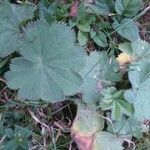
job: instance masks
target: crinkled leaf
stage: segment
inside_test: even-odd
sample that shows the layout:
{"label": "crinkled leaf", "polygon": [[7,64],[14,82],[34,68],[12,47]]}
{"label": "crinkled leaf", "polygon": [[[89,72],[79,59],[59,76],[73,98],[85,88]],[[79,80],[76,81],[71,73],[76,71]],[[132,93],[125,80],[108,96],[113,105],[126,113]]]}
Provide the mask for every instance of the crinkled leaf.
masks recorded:
{"label": "crinkled leaf", "polygon": [[135,41],[139,39],[140,38],[139,34],[139,30],[135,22],[132,20],[128,18],[123,18],[125,19],[122,19],[120,23],[117,21],[116,20],[113,24],[113,27],[118,33],[119,34],[123,37],[129,40],[130,41]]}
{"label": "crinkled leaf", "polygon": [[99,132],[95,134],[94,141],[93,143],[92,150],[122,150],[124,149],[122,145],[123,143],[123,141],[114,135],[110,133],[103,131],[104,132]]}
{"label": "crinkled leaf", "polygon": [[19,97],[30,99],[41,99],[49,101],[55,101],[64,99],[65,95],[70,95],[77,91],[79,87],[82,83],[82,79],[78,73],[76,73],[76,70],[81,69],[84,60],[83,59],[84,55],[82,50],[79,46],[75,46],[74,40],[74,34],[71,29],[63,24],[59,24],[53,23],[51,26],[45,23],[38,22],[34,24],[29,25],[24,36],[20,45],[20,52],[23,57],[17,58],[12,61],[11,67],[11,71],[6,73],[6,77],[8,81],[8,86],[12,89],[19,89]]}
{"label": "crinkled leaf", "polygon": [[149,90],[150,84],[150,62],[148,61],[139,61],[131,65],[130,68],[129,75],[129,79],[132,85],[132,90],[131,89],[130,94],[130,95],[127,95],[127,93],[126,93],[126,97],[131,97],[131,90],[134,96],[134,97],[132,96],[133,99],[134,109],[135,110],[134,115],[137,119],[137,120],[141,121],[148,120],[150,119],[150,108],[149,110],[150,102],[150,94]]}
{"label": "crinkled leaf", "polygon": [[110,110],[112,111],[111,115],[114,120],[118,119],[123,115],[121,114],[125,114],[129,116],[133,113],[133,105],[124,99],[123,92],[124,91],[117,91],[114,87],[110,87],[110,88],[105,89],[101,92],[104,97],[103,98],[100,104],[101,109],[104,110]]}
{"label": "crinkled leaf", "polygon": [[20,30],[19,27],[20,22],[25,19],[29,19],[33,16],[33,12],[35,8],[35,6],[30,4],[23,4],[19,5],[11,4],[7,1],[4,1],[0,0],[0,46],[1,44],[0,51],[0,57],[4,57],[10,54],[16,50],[17,50],[17,45],[19,37]]}
{"label": "crinkled leaf", "polygon": [[141,0],[116,0],[115,5],[116,12],[120,15],[124,15],[126,17],[135,17],[133,16],[137,15],[138,12],[141,6]]}

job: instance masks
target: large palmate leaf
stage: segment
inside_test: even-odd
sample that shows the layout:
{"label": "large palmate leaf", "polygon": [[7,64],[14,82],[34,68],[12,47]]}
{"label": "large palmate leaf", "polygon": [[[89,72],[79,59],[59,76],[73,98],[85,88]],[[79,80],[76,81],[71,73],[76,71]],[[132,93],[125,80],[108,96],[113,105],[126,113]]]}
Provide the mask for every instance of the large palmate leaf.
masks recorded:
{"label": "large palmate leaf", "polygon": [[131,115],[133,112],[133,105],[124,99],[123,92],[124,91],[117,91],[114,87],[110,87],[110,88],[105,89],[102,91],[102,95],[104,96],[101,103],[100,104],[101,109],[104,110],[112,110],[112,119],[116,120],[120,118],[123,115],[121,114]]}
{"label": "large palmate leaf", "polygon": [[139,34],[139,30],[135,22],[132,20],[128,18],[123,18],[125,19],[122,19],[120,23],[116,20],[113,24],[113,27],[118,33],[119,34],[123,37],[129,40],[130,41],[136,41],[140,38]]}
{"label": "large palmate leaf", "polygon": [[7,1],[6,0],[4,1],[0,0],[0,57],[4,57],[10,54],[14,51],[17,50],[17,46],[19,35],[20,30],[19,25],[20,22],[25,19],[29,19],[33,16],[33,12],[35,8],[35,6],[30,4],[25,4],[19,5],[11,4]]}
{"label": "large palmate leaf", "polygon": [[83,98],[85,102],[89,103],[93,103],[100,99],[100,94],[101,90],[109,85],[110,87],[114,81],[118,81],[120,78],[119,74],[118,73],[119,67],[115,59],[113,58],[109,58],[105,52],[93,52],[88,56],[87,57],[87,61],[86,65],[82,71],[81,70],[81,74],[84,79],[84,83],[82,87],[83,93]]}
{"label": "large palmate leaf", "polygon": [[63,24],[57,24],[55,23],[50,26],[46,23],[38,22],[39,23],[30,24],[27,28],[25,36],[22,39],[20,46],[20,52],[23,57],[17,58],[12,61],[11,67],[11,71],[6,73],[6,77],[8,81],[8,86],[13,89],[19,89],[19,96],[23,98],[32,99],[41,99],[49,101],[63,100],[65,96],[72,94],[77,91],[79,87],[82,83],[82,77],[75,71],[82,67],[83,63],[83,56],[84,58],[81,47],[75,46],[74,40],[74,34],[69,27]]}
{"label": "large palmate leaf", "polygon": [[126,17],[134,17],[138,12],[141,6],[141,0],[116,0],[115,5],[116,12],[120,15],[124,15]]}
{"label": "large palmate leaf", "polygon": [[130,67],[131,72],[130,70],[129,73],[129,79],[132,85],[132,89],[125,94],[125,97],[129,99],[134,105],[134,111],[135,109],[134,115],[137,119],[137,120],[141,121],[148,120],[150,119],[150,108],[149,110],[150,102],[150,94],[149,90],[150,84],[150,62],[148,61],[139,61],[135,63]]}
{"label": "large palmate leaf", "polygon": [[86,76],[93,78],[102,80],[113,81],[118,81],[120,79],[119,72],[118,74],[119,67],[114,57],[109,58],[107,53],[103,52],[93,52],[88,56],[87,57],[87,61],[86,65],[81,73],[83,77],[88,77]]}

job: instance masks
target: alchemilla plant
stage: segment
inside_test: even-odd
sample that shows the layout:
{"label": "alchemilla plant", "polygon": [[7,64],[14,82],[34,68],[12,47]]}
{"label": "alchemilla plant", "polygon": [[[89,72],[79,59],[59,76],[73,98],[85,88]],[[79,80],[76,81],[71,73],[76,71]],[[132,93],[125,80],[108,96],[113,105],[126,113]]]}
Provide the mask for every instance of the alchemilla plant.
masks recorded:
{"label": "alchemilla plant", "polygon": [[36,149],[53,150],[75,149],[82,150],[100,150],[113,149],[111,150],[135,149],[139,150],[143,149],[147,150],[150,148],[144,145],[139,149],[140,139],[146,138],[148,144],[150,142],[147,138],[149,136],[150,104],[150,94],[149,90],[150,86],[150,45],[147,39],[143,39],[139,25],[142,17],[149,11],[150,7],[144,7],[142,0],[85,0],[81,1],[77,0],[43,0],[34,2],[24,1],[16,1],[0,0],[0,100],[0,149],[5,150],[32,150]]}

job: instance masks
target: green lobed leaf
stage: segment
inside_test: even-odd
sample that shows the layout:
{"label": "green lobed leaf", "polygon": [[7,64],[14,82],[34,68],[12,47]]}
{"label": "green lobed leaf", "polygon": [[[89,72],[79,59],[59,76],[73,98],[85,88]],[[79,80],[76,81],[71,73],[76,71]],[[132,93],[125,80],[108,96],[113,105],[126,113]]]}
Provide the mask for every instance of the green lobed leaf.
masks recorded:
{"label": "green lobed leaf", "polygon": [[132,90],[129,91],[131,92],[127,92],[125,96],[127,98],[131,101],[131,99],[133,99],[132,101],[134,105],[134,114],[135,118],[139,121],[149,120],[150,118],[150,108],[149,110],[150,102],[150,94],[149,90],[150,84],[150,63],[149,61],[145,61],[143,60],[144,61],[139,61],[134,63],[130,66],[130,70],[128,74],[129,75],[129,79],[132,85]]}
{"label": "green lobed leaf", "polygon": [[99,132],[95,134],[94,140],[92,148],[92,150],[122,150],[124,149],[122,145],[123,143],[123,141],[121,139],[110,133],[103,131],[104,132]]}
{"label": "green lobed leaf", "polygon": [[145,60],[149,60],[150,56],[150,44],[147,42],[140,39],[136,41],[129,43],[131,42],[125,42],[119,45],[119,49],[123,52],[126,53],[131,57],[133,61]]}
{"label": "green lobed leaf", "polygon": [[133,113],[134,109],[133,110],[133,105],[124,99],[123,92],[124,91],[117,91],[116,88],[112,87],[110,87],[105,89],[101,92],[104,97],[103,98],[100,104],[101,109],[104,110],[110,110],[112,111],[111,116],[113,120],[117,120],[118,119],[124,114],[128,115],[129,116]]}
{"label": "green lobed leaf", "polygon": [[135,22],[132,20],[128,18],[123,18],[125,19],[122,19],[120,23],[117,21],[116,20],[113,24],[113,27],[118,33],[119,34],[123,37],[129,40],[130,41],[136,41],[140,38],[139,34],[139,30]]}
{"label": "green lobed leaf", "polygon": [[10,54],[16,50],[18,50],[18,46],[17,45],[20,33],[20,29],[19,26],[21,21],[26,19],[30,19],[33,15],[33,11],[35,10],[35,6],[31,4],[23,4],[19,5],[11,4],[7,1],[6,0],[4,1],[0,0],[0,46],[1,44],[0,51],[0,57],[4,57]]}
{"label": "green lobed leaf", "polygon": [[108,54],[105,52],[95,52],[97,51],[93,52],[88,56],[87,57],[87,61],[86,65],[82,71],[81,72],[82,77],[85,78],[86,76],[97,79],[101,80],[114,81],[119,81],[120,77],[118,72],[119,68],[119,67],[114,57],[110,58],[109,58]]}
{"label": "green lobed leaf", "polygon": [[84,82],[82,86],[83,100],[87,103],[94,103],[100,100],[101,98],[101,91],[108,86],[112,85],[113,82],[118,81],[119,81],[120,77],[117,71],[120,68],[113,57],[111,62],[110,63],[110,59],[105,52],[93,52],[88,56],[87,57],[87,61],[86,65],[80,73],[84,80]]}
{"label": "green lobed leaf", "polygon": [[108,129],[108,132],[114,133],[120,137],[121,138],[126,138],[130,140],[133,138],[131,137],[141,138],[142,136],[142,126],[141,122],[138,121],[132,116],[127,119],[125,118],[127,117],[123,116],[121,118],[113,122],[114,123],[109,125],[107,131]]}
{"label": "green lobed leaf", "polygon": [[22,37],[22,41],[20,45],[20,53],[24,57],[15,58],[11,64],[10,71],[6,73],[7,85],[12,89],[19,89],[18,93],[19,97],[26,99],[42,99],[48,101],[55,102],[59,100],[64,100],[65,95],[70,95],[76,92],[79,88],[82,83],[82,77],[76,72],[83,66],[84,62],[84,54],[80,46],[75,46],[74,34],[70,28],[63,24],[53,23],[51,26],[46,23],[38,22],[28,25],[24,37]]}
{"label": "green lobed leaf", "polygon": [[141,6],[141,0],[116,0],[115,5],[116,12],[120,15],[122,15],[126,17],[135,17],[133,16],[137,15],[138,12]]}

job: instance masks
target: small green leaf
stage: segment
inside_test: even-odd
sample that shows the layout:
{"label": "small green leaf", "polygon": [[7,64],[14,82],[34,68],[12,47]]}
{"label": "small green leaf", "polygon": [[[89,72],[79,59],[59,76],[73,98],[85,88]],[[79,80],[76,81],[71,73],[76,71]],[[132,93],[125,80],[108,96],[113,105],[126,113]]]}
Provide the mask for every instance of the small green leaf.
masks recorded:
{"label": "small green leaf", "polygon": [[11,128],[7,128],[5,131],[6,136],[10,139],[14,137],[14,132]]}
{"label": "small green leaf", "polygon": [[100,31],[92,38],[97,45],[101,47],[107,47],[108,45],[107,41],[106,36],[102,31]]}
{"label": "small green leaf", "polygon": [[123,37],[129,40],[130,41],[136,41],[140,38],[139,34],[139,30],[136,24],[133,20],[126,18],[124,18],[120,23],[117,21],[116,20],[113,24],[113,27],[118,33],[119,34]]}
{"label": "small green leaf", "polygon": [[93,38],[96,36],[96,32],[95,31],[94,32],[92,28],[90,32],[90,37]]}
{"label": "small green leaf", "polygon": [[88,33],[84,32],[83,32],[79,30],[78,33],[78,41],[81,46],[86,45],[86,44],[88,40]]}
{"label": "small green leaf", "polygon": [[86,21],[83,25],[83,22],[82,24],[78,24],[77,26],[79,29],[80,30],[84,32],[90,32],[90,26]]}
{"label": "small green leaf", "polygon": [[126,17],[135,17],[133,16],[137,15],[138,12],[141,6],[141,0],[116,0],[115,5],[116,12],[120,15],[124,15]]}
{"label": "small green leaf", "polygon": [[[82,87],[82,91],[83,95],[82,97],[85,102],[89,104],[91,104],[96,103],[99,99],[100,101],[100,89],[98,89],[98,81],[96,79],[88,77],[84,78],[84,83]],[[101,85],[101,88],[103,88],[103,85]]]}
{"label": "small green leaf", "polygon": [[95,0],[94,3],[90,4],[91,3],[86,4],[88,5],[88,11],[95,14],[105,16],[109,14],[110,12],[109,6],[106,0]]}

